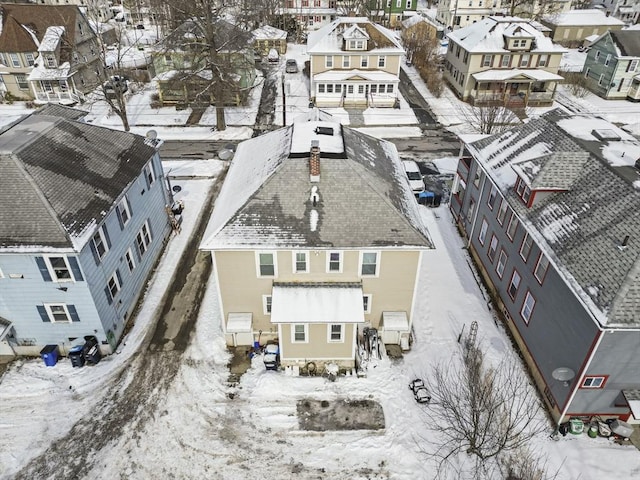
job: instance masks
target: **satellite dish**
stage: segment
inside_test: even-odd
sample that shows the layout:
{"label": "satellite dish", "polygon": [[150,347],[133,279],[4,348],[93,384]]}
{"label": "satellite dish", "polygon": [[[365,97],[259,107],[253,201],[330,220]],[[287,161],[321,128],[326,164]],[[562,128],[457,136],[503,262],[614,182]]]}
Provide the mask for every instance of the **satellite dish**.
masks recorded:
{"label": "satellite dish", "polygon": [[175,185],[172,187],[172,191],[175,193],[177,193],[181,191],[182,189],[180,185]]}
{"label": "satellite dish", "polygon": [[552,377],[557,380],[563,382],[564,386],[568,386],[570,382],[575,376],[575,372],[571,369],[567,367],[560,367],[555,369],[552,373]]}
{"label": "satellite dish", "polygon": [[153,140],[157,139],[157,131],[152,129],[148,131],[147,130],[146,137],[149,139]]}
{"label": "satellite dish", "polygon": [[218,156],[221,160],[225,161],[229,160],[233,157],[234,153],[232,150],[224,149],[223,149],[218,152]]}

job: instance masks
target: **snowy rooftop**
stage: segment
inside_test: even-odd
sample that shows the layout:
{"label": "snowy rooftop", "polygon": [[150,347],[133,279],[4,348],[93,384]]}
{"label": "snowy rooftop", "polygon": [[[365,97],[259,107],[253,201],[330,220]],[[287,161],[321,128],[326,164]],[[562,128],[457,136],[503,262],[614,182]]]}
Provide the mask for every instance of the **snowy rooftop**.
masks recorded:
{"label": "snowy rooftop", "polygon": [[363,17],[342,17],[335,20],[321,28],[309,34],[307,42],[307,50],[309,54],[319,53],[342,52],[342,34],[351,27],[356,26],[366,32],[369,37],[368,46],[368,50],[383,53],[389,53],[404,54],[404,49],[393,32],[380,25],[373,23],[368,19]]}
{"label": "snowy rooftop", "polygon": [[460,45],[469,52],[505,52],[505,37],[522,36],[534,38],[535,45],[531,51],[536,52],[564,52],[565,49],[555,44],[527,20],[517,17],[496,17],[492,16],[463,28],[454,31],[448,34],[448,38]]}
{"label": "snowy rooftop", "polygon": [[251,32],[254,37],[259,40],[281,40],[287,38],[287,32],[279,29],[275,27],[269,25],[265,25],[256,29]]}
{"label": "snowy rooftop", "polygon": [[579,10],[571,10],[564,12],[546,16],[543,20],[550,24],[560,26],[600,26],[604,25],[613,26],[624,26],[624,22],[612,16],[607,16],[604,11],[597,9],[583,9]]}
{"label": "snowy rooftop", "polygon": [[63,26],[49,26],[46,30],[38,49],[39,52],[54,52],[58,47],[65,30]]}
{"label": "snowy rooftop", "polygon": [[[636,175],[632,165],[640,155],[640,143],[630,135],[605,120],[585,115],[570,115],[554,110],[515,129],[467,144],[469,151],[483,164],[529,232],[553,262],[601,324],[631,326],[640,325],[640,312],[636,306],[640,300],[640,292],[631,288],[621,301],[617,295],[628,284],[638,285],[640,278],[637,273],[640,262],[640,236],[634,234],[640,224],[640,191],[632,180]],[[558,192],[544,196],[528,209],[512,191],[518,174],[531,188]],[[626,249],[617,246],[630,233],[631,239]]]}

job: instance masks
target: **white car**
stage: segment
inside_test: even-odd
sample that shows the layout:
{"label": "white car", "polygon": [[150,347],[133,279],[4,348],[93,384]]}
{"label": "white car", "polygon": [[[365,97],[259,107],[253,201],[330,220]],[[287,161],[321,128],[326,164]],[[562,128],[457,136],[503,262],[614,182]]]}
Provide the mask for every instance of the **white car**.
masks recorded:
{"label": "white car", "polygon": [[423,178],[419,168],[416,162],[412,160],[403,160],[403,165],[411,186],[412,190],[416,196],[425,190],[425,187]]}

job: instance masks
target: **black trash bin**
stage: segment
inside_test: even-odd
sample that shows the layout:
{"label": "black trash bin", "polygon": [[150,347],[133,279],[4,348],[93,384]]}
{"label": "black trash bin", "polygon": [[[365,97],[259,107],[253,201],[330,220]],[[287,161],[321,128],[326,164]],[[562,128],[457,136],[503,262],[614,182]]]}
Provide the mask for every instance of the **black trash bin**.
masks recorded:
{"label": "black trash bin", "polygon": [[85,336],[85,343],[83,347],[84,355],[87,364],[91,365],[95,365],[101,360],[102,356],[100,350],[98,341],[95,336]]}
{"label": "black trash bin", "polygon": [[71,361],[72,367],[83,367],[85,363],[84,347],[83,345],[79,345],[70,349],[70,350],[68,355]]}

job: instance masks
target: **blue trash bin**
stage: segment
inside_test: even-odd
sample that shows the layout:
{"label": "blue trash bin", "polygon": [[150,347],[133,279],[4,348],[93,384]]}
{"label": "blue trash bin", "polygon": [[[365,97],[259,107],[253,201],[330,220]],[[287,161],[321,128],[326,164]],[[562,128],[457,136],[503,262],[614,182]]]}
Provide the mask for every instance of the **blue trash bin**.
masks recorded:
{"label": "blue trash bin", "polygon": [[59,353],[58,350],[58,346],[54,344],[50,344],[52,345],[47,345],[41,350],[40,354],[46,366],[55,366],[58,360]]}

